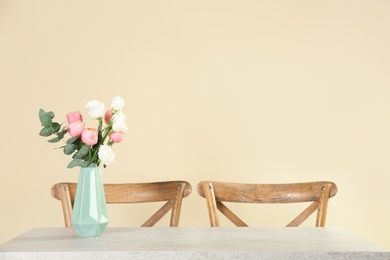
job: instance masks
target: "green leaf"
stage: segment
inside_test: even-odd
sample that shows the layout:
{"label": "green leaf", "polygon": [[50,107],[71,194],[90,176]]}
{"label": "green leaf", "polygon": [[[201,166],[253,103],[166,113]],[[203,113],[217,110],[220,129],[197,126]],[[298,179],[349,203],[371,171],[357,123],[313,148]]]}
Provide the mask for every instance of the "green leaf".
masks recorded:
{"label": "green leaf", "polygon": [[90,147],[88,146],[84,146],[75,154],[74,158],[77,159],[82,159],[87,157],[90,150]]}
{"label": "green leaf", "polygon": [[64,148],[64,154],[69,155],[70,155],[76,150],[77,146],[73,144],[67,144]]}
{"label": "green leaf", "polygon": [[73,168],[77,166],[78,166],[78,159],[75,159],[71,161],[67,166],[67,168]]}
{"label": "green leaf", "polygon": [[[48,142],[53,143],[58,142],[63,139],[64,136],[67,132],[67,130],[62,130],[62,131],[57,133],[57,137],[53,138],[49,140],[48,141]],[[63,148],[62,146],[61,148]]]}
{"label": "green leaf", "polygon": [[52,129],[49,127],[45,127],[40,131],[39,135],[42,136],[47,137],[53,134],[54,133]]}
{"label": "green leaf", "polygon": [[74,159],[68,164],[67,168],[73,168],[77,166],[84,167],[88,167],[91,163],[89,161],[85,161],[80,159]]}
{"label": "green leaf", "polygon": [[78,164],[78,166],[82,167],[86,167],[90,166],[91,162],[90,164],[90,161],[86,161],[80,160]]}
{"label": "green leaf", "polygon": [[39,109],[39,120],[41,121],[41,125],[45,127],[47,127],[51,125],[52,124],[52,120],[54,117],[54,113],[52,112],[45,112],[45,110],[41,109]]}
{"label": "green leaf", "polygon": [[71,137],[73,138],[69,138],[66,142],[68,144],[72,144],[76,141],[78,141],[76,140],[80,137]]}
{"label": "green leaf", "polygon": [[51,118],[45,114],[46,115],[39,116],[40,120],[42,126],[47,127],[49,127],[52,123],[52,118]]}
{"label": "green leaf", "polygon": [[66,131],[68,130],[64,129],[62,130],[57,134],[58,136],[58,138],[63,139],[64,135],[68,132]]}
{"label": "green leaf", "polygon": [[55,114],[51,111],[47,112],[46,115],[52,119],[55,117]]}
{"label": "green leaf", "polygon": [[42,116],[46,114],[45,110],[41,109],[39,111],[39,116]]}
{"label": "green leaf", "polygon": [[57,131],[58,133],[61,127],[61,125],[59,123],[55,122],[54,121],[51,125],[51,127],[54,131],[55,132],[57,133]]}
{"label": "green leaf", "polygon": [[52,124],[52,120],[55,116],[55,115],[52,111],[48,112],[46,112],[42,109],[39,110],[39,115],[40,121],[43,127],[48,127]]}
{"label": "green leaf", "polygon": [[60,141],[62,139],[58,137],[54,137],[56,138],[53,138],[47,141],[50,143],[55,143]]}

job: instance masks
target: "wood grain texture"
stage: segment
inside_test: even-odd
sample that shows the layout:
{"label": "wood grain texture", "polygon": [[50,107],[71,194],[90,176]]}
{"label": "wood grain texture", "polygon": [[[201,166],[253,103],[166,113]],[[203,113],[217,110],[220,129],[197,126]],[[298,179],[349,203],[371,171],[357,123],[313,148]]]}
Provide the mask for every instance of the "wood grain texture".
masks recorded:
{"label": "wood grain texture", "polygon": [[[108,184],[104,184],[106,203],[110,204],[127,203],[135,203],[158,202],[166,201],[166,203],[141,226],[145,227],[150,227],[154,225],[166,214],[171,210],[170,225],[172,227],[177,227],[179,223],[182,200],[190,194],[192,190],[190,183],[183,181],[167,181],[163,182],[139,183]],[[61,201],[64,216],[65,226],[67,227],[71,227],[71,215],[76,193],[77,183],[57,183],[51,187],[51,193],[54,198]]]}
{"label": "wood grain texture", "polygon": [[209,181],[203,181],[197,184],[198,194],[206,199],[209,214],[210,226],[219,226],[219,222],[217,209],[237,226],[248,226],[244,222],[227,207],[223,202],[250,203],[271,204],[288,203],[309,202],[310,204],[307,208],[288,224],[289,227],[295,227],[301,224],[312,214],[317,210],[316,227],[321,227],[325,226],[328,203],[329,198],[335,196],[337,192],[337,187],[335,183],[326,181],[299,183],[269,184],[257,184],[233,183]]}

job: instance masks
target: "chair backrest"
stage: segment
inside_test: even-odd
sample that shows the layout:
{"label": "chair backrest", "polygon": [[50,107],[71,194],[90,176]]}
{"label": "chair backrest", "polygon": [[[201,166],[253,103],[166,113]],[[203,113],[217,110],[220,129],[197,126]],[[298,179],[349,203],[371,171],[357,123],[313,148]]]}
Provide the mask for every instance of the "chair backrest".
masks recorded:
{"label": "chair backrest", "polygon": [[[157,202],[167,201],[166,203],[141,226],[143,227],[150,227],[154,225],[166,214],[171,210],[170,227],[177,227],[179,223],[182,201],[182,199],[190,194],[192,190],[190,183],[183,181],[168,181],[164,182],[138,183],[110,184],[104,184],[105,196],[107,204],[114,203],[134,203]],[[52,186],[51,193],[53,197],[61,201],[62,205],[65,223],[65,227],[70,227],[72,226],[71,222],[72,210],[75,198],[77,183],[59,183]]]}
{"label": "chair backrest", "polygon": [[245,223],[222,202],[252,203],[274,204],[279,203],[287,203],[310,202],[310,205],[287,225],[289,227],[294,227],[298,226],[302,223],[313,213],[317,210],[316,227],[321,227],[325,226],[328,201],[329,198],[334,196],[337,192],[337,186],[332,182],[325,181],[301,183],[279,184],[253,184],[233,183],[206,181],[201,181],[197,187],[199,195],[206,199],[209,214],[210,224],[213,227],[220,227],[217,209],[221,212],[231,221],[237,226],[244,227],[248,225]]}

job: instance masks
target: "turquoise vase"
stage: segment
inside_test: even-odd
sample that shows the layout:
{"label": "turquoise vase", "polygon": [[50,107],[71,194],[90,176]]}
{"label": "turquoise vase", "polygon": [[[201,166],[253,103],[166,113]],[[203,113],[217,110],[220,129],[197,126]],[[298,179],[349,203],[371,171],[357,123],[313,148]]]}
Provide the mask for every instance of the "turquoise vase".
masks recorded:
{"label": "turquoise vase", "polygon": [[108,217],[101,171],[99,167],[82,167],[80,170],[72,216],[72,225],[79,237],[95,237],[100,236],[108,224]]}

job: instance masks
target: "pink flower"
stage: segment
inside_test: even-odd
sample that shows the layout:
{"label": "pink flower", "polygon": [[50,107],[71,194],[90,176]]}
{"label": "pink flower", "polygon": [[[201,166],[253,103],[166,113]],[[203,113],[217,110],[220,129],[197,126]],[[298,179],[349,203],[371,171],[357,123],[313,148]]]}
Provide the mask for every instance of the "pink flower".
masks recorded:
{"label": "pink flower", "polygon": [[82,142],[88,145],[95,145],[98,141],[98,133],[96,129],[94,128],[85,128],[81,135],[81,138]]}
{"label": "pink flower", "polygon": [[120,132],[114,132],[109,135],[110,139],[112,139],[115,143],[119,143],[120,142],[124,139],[125,135],[124,133]]}
{"label": "pink flower", "polygon": [[83,133],[84,129],[84,125],[83,122],[79,121],[75,121],[75,122],[69,124],[67,128],[67,130],[70,136],[75,137],[76,137]]}
{"label": "pink flower", "polygon": [[73,123],[77,121],[83,121],[83,118],[80,112],[76,111],[77,112],[73,112],[69,113],[66,115],[68,123],[69,124]]}
{"label": "pink flower", "polygon": [[105,114],[104,119],[104,120],[107,125],[110,121],[112,116],[112,110],[107,110]]}

